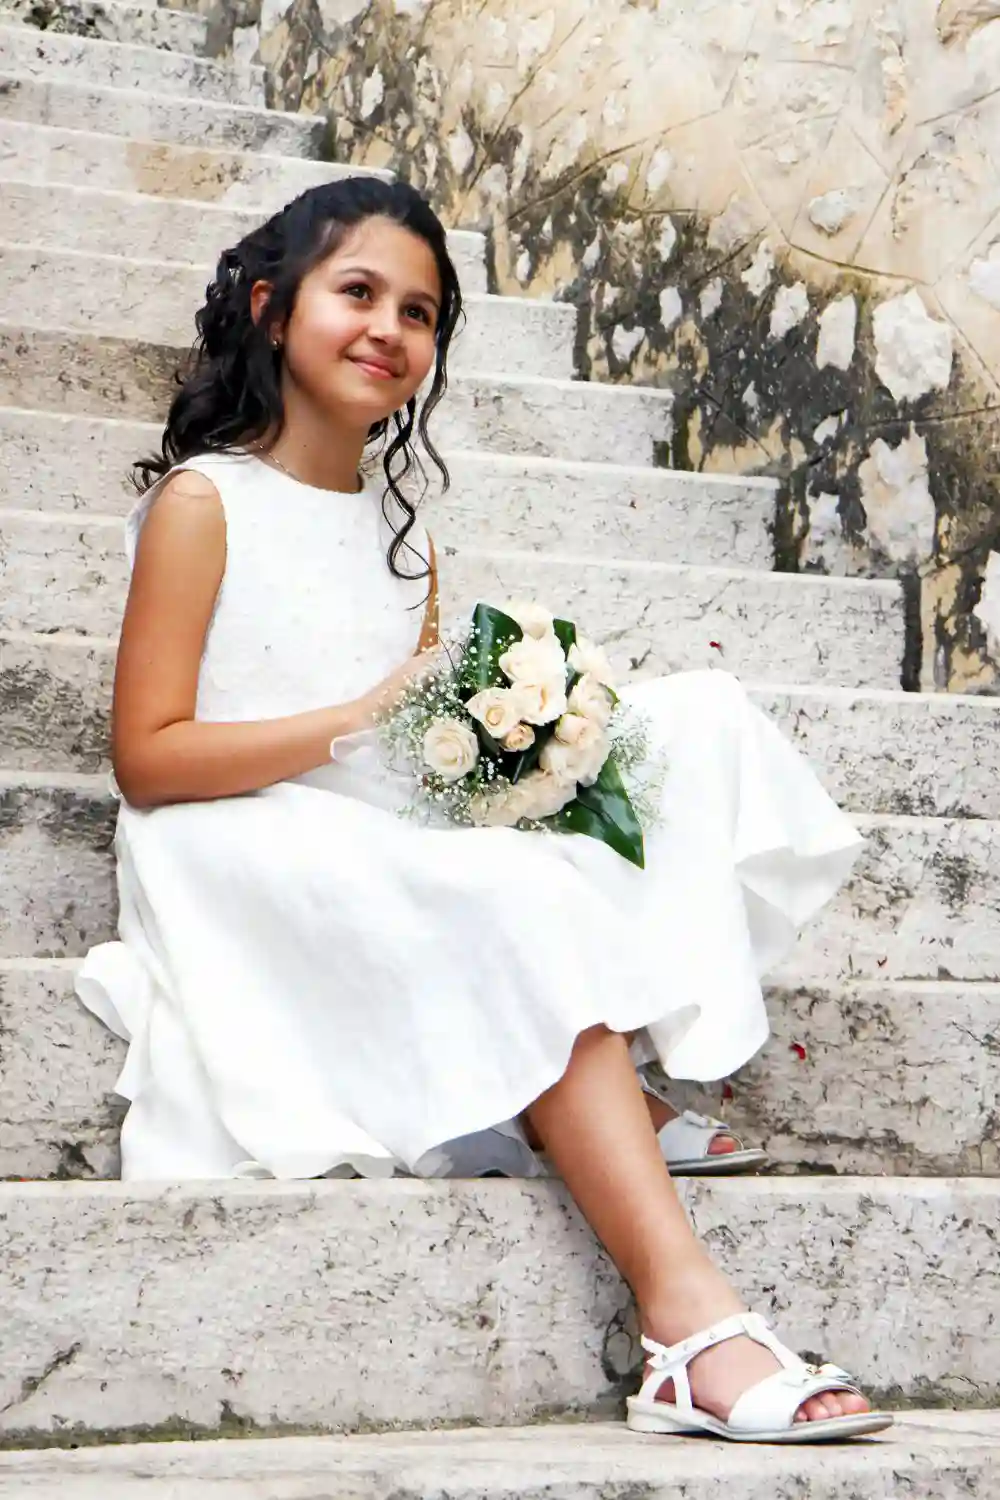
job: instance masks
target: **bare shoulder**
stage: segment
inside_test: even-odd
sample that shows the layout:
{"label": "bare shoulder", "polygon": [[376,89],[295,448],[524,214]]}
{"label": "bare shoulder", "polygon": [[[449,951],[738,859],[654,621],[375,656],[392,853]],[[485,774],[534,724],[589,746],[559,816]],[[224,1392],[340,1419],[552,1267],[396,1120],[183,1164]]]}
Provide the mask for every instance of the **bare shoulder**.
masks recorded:
{"label": "bare shoulder", "polygon": [[144,530],[155,524],[165,528],[188,527],[213,529],[224,528],[225,521],[223,505],[217,488],[206,476],[195,470],[182,470],[168,478],[152,506]]}
{"label": "bare shoulder", "polygon": [[171,564],[182,558],[187,568],[194,568],[204,577],[220,574],[225,562],[226,542],[225,512],[218,490],[210,480],[196,471],[182,471],[170,477],[154,500],[142,528],[137,545],[136,572],[141,576],[160,559]]}

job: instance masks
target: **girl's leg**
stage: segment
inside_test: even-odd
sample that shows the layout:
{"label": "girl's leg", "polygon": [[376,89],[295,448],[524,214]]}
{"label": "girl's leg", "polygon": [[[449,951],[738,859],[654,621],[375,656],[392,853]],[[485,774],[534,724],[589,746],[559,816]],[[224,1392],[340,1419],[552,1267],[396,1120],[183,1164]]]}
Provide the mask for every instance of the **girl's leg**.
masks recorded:
{"label": "girl's leg", "polygon": [[[598,1026],[579,1036],[565,1075],[526,1112],[546,1151],[635,1296],[643,1332],[668,1346],[746,1308],[696,1239],[665,1166],[623,1036]],[[770,1352],[743,1337],[705,1351],[689,1368],[694,1404],[724,1420],[742,1392],[779,1368]],[[816,1420],[869,1410],[862,1397],[830,1393],[805,1402],[797,1420]]]}

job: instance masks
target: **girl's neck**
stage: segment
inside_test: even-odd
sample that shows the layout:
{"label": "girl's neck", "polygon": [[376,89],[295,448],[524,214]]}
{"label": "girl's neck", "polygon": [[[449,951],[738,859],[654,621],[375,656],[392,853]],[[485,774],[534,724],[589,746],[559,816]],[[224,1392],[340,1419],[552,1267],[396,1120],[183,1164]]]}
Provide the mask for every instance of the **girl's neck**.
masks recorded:
{"label": "girl's neck", "polygon": [[259,450],[275,460],[282,471],[307,485],[336,492],[356,492],[360,486],[359,474],[367,432],[341,429],[327,418],[319,421],[286,420],[285,428],[275,439],[263,438]]}

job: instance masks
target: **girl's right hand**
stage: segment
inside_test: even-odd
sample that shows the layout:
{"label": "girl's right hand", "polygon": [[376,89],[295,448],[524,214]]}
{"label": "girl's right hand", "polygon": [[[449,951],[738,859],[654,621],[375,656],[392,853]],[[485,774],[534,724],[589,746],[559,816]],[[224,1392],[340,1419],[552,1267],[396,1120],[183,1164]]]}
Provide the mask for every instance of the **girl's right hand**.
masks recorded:
{"label": "girl's right hand", "polygon": [[437,672],[448,659],[444,647],[436,646],[409,658],[359,700],[358,705],[365,722],[361,727],[368,728],[373,727],[381,715],[388,711],[411,684]]}

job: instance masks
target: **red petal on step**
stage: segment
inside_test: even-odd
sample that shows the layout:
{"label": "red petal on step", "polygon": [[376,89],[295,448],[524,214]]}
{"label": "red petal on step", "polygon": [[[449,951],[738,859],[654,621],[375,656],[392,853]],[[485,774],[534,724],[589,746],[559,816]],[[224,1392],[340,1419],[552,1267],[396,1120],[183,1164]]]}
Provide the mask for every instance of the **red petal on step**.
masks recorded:
{"label": "red petal on step", "polygon": [[724,655],[723,648],[720,642],[716,641],[710,641],[709,644],[710,648],[715,650]]}
{"label": "red petal on step", "polygon": [[790,1049],[797,1057],[801,1061],[805,1061],[807,1058],[807,1052],[804,1046],[798,1043],[792,1043]]}

